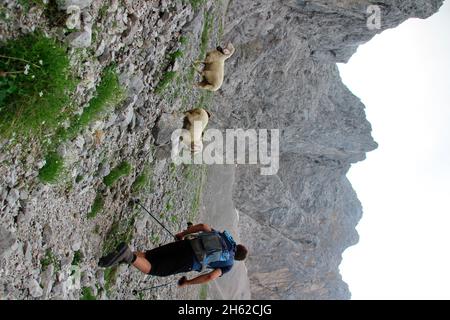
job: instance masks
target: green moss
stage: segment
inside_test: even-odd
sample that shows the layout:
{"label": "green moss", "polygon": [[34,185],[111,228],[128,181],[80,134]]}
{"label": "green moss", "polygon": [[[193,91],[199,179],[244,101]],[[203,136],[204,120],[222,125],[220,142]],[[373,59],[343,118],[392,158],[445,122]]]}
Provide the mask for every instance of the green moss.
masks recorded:
{"label": "green moss", "polygon": [[99,213],[103,210],[104,204],[104,199],[103,195],[99,193],[97,195],[91,208],[91,210],[88,214],[88,218],[90,218],[91,219],[96,217],[98,213]]}
{"label": "green moss", "polygon": [[127,162],[125,161],[111,171],[110,174],[105,177],[104,176],[103,182],[104,182],[106,186],[110,187],[116,183],[121,177],[129,175],[131,173],[132,169],[131,165]]}
{"label": "green moss", "polygon": [[61,157],[56,153],[50,153],[46,158],[46,164],[40,169],[39,174],[38,176],[41,181],[47,183],[55,183],[61,175],[63,171],[64,167],[64,161],[62,157]]}
{"label": "green moss", "polygon": [[64,108],[70,104],[70,95],[73,91],[76,84],[70,71],[69,59],[66,52],[67,48],[52,38],[48,38],[41,33],[35,32],[7,42],[0,44],[0,72],[4,72],[0,77],[0,134],[6,138],[10,138],[15,135],[26,139],[32,136],[42,139],[49,134],[53,133],[67,116],[64,112]]}
{"label": "green moss", "polygon": [[96,300],[96,296],[93,293],[91,288],[87,287],[83,287],[82,290],[82,295],[80,299],[81,300]]}

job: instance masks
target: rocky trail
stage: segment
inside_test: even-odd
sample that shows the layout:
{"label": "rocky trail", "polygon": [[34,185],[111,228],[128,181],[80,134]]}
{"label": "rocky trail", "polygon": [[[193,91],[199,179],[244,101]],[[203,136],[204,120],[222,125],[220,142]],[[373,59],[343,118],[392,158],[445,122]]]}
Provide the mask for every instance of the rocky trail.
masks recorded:
{"label": "rocky trail", "polygon": [[[98,299],[139,299],[198,298],[198,290],[180,290],[172,286],[134,296],[132,289],[168,282],[141,275],[138,271],[123,267],[102,271],[97,266],[98,257],[122,240],[130,241],[133,248],[143,250],[157,246],[171,240],[149,215],[128,202],[136,196],[174,232],[185,228],[186,221],[196,221],[206,171],[204,167],[195,165],[175,166],[166,158],[154,160],[155,149],[152,131],[161,115],[190,109],[194,106],[208,107],[212,96],[192,90],[194,75],[190,64],[220,37],[222,6],[213,4],[164,1],[63,1],[63,5],[50,1],[47,5],[36,1],[6,1],[1,4],[1,41],[38,30],[67,44],[71,67],[79,82],[71,98],[79,114],[95,94],[105,68],[114,64],[122,96],[119,102],[94,120],[75,138],[54,147],[64,161],[64,168],[56,181],[50,184],[41,182],[38,175],[46,161],[46,147],[39,141],[28,142],[5,140],[1,142],[0,167],[0,217],[1,225],[0,298],[5,299],[74,299],[94,297]],[[80,26],[70,31],[65,24],[68,18],[65,8],[72,4],[81,6]],[[105,177],[111,177],[111,173],[119,178],[105,184]],[[166,82],[167,75],[176,75]]]}

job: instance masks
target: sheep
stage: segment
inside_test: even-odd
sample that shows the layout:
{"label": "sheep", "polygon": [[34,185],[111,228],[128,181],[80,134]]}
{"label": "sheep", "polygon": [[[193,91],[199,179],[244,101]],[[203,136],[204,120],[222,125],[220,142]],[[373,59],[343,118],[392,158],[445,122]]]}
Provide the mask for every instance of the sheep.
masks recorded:
{"label": "sheep", "polygon": [[223,83],[224,77],[224,62],[234,54],[235,49],[232,43],[228,43],[227,48],[217,47],[215,50],[208,52],[204,61],[195,61],[195,64],[200,63],[204,64],[203,70],[199,70],[194,66],[196,70],[202,77],[202,81],[195,84],[195,87],[206,90],[215,92],[215,91],[219,90]]}
{"label": "sheep", "polygon": [[181,137],[181,143],[191,150],[192,154],[197,154],[203,150],[203,144],[202,140],[203,132],[207,125],[211,114],[207,111],[201,108],[197,108],[188,111],[184,113],[185,116],[183,126],[183,131]]}

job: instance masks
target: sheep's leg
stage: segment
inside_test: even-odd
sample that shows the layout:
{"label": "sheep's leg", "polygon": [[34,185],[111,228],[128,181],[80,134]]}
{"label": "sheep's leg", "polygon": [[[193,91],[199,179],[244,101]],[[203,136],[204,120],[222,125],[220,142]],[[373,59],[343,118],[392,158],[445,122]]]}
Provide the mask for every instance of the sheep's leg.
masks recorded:
{"label": "sheep's leg", "polygon": [[200,73],[198,74],[203,75],[203,70],[198,69],[196,66],[193,66],[193,67],[197,73]]}
{"label": "sheep's leg", "polygon": [[215,87],[207,82],[206,81],[202,81],[202,82],[196,84],[195,87],[202,89],[211,91],[215,91]]}

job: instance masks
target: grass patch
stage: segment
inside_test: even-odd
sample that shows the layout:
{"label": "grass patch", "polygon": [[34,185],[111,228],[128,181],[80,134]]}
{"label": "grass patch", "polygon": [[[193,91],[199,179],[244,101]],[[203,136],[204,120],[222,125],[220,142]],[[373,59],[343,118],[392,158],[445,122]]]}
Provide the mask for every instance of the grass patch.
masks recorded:
{"label": "grass patch", "polygon": [[187,180],[191,180],[194,176],[193,170],[191,165],[184,164],[183,167],[183,174],[185,179]]}
{"label": "grass patch", "polygon": [[131,189],[133,193],[136,193],[143,189],[147,184],[148,180],[148,175],[145,173],[143,173],[137,177],[133,183]]}
{"label": "grass patch", "polygon": [[83,258],[80,250],[78,250],[74,252],[74,255],[71,265],[75,266],[79,266],[80,263],[82,259]]}
{"label": "grass patch", "polygon": [[174,162],[171,162],[169,165],[169,172],[172,177],[176,172],[177,167]]}
{"label": "grass patch", "polygon": [[99,9],[98,13],[98,17],[101,19],[105,18],[107,13],[108,7],[108,5],[104,5]]}
{"label": "grass patch", "polygon": [[62,172],[64,168],[64,162],[63,158],[56,153],[50,153],[46,158],[46,164],[40,169],[39,174],[38,176],[41,181],[47,183],[55,183],[61,175]]}
{"label": "grass patch", "polygon": [[82,295],[80,299],[81,300],[96,300],[96,296],[93,293],[91,288],[87,287],[83,287],[82,290]]}
{"label": "grass patch", "polygon": [[206,300],[207,298],[207,294],[208,286],[206,284],[202,284],[200,289],[199,296],[199,300]]}
{"label": "grass patch", "polygon": [[204,59],[205,58],[208,47],[209,40],[211,31],[213,26],[214,18],[212,15],[205,11],[204,16],[204,21],[200,42],[200,59]]}
{"label": "grass patch", "polygon": [[179,50],[176,50],[176,51],[170,54],[169,55],[169,59],[171,62],[175,62],[175,60],[182,58],[184,55],[183,51]]}
{"label": "grass patch", "polygon": [[105,255],[115,250],[116,248],[121,242],[130,243],[133,234],[135,219],[135,213],[130,218],[126,219],[122,219],[118,221],[113,222],[105,238],[103,245],[103,254]]}
{"label": "grass patch", "polygon": [[67,130],[62,130],[58,133],[57,138],[62,141],[76,137],[80,131],[91,123],[99,118],[109,109],[117,105],[123,100],[124,94],[123,90],[120,86],[115,66],[113,65],[104,69],[102,75],[102,79],[97,87],[95,96],[90,101],[88,106],[84,109],[82,114],[77,118]]}
{"label": "grass patch", "polygon": [[127,162],[125,161],[111,171],[109,175],[105,176],[103,180],[106,186],[110,187],[116,183],[121,177],[129,175],[131,173],[132,169],[131,165]]}
{"label": "grass patch", "polygon": [[107,268],[104,273],[105,289],[108,295],[113,286],[114,286],[116,282],[117,274],[118,267],[116,265],[115,267]]}
{"label": "grass patch", "polygon": [[44,7],[44,3],[43,0],[18,0],[18,2],[27,13],[30,9],[30,8],[35,6]]}
{"label": "grass patch", "polygon": [[207,1],[208,0],[188,0],[188,1],[193,8],[196,9],[197,9],[204,5]]}
{"label": "grass patch", "polygon": [[158,94],[162,93],[169,85],[173,82],[177,75],[177,72],[173,71],[168,71],[163,74],[162,78],[155,89],[155,92]]}
{"label": "grass patch", "polygon": [[166,204],[165,207],[165,211],[167,211],[167,212],[172,210],[174,207],[172,200],[173,199],[169,199]]}
{"label": "grass patch", "polygon": [[191,206],[191,211],[189,217],[189,221],[194,221],[197,216],[199,212],[201,201],[201,197],[203,190],[204,185],[206,176],[206,168],[205,166],[201,166],[200,176],[198,178],[197,182],[197,186],[192,199]]}
{"label": "grass patch", "polygon": [[189,42],[189,38],[185,36],[181,36],[179,40],[181,45],[186,46]]}
{"label": "grass patch", "polygon": [[51,251],[50,249],[47,249],[43,258],[41,258],[40,262],[42,271],[44,271],[49,267],[47,266],[53,265],[54,267],[55,272],[60,271],[61,269],[61,263],[57,258]]}
{"label": "grass patch", "polygon": [[7,138],[15,135],[27,138],[32,136],[40,138],[49,133],[53,133],[65,118],[64,109],[70,102],[69,95],[74,89],[76,84],[71,74],[67,48],[52,38],[48,38],[38,31],[7,42],[0,44],[0,134]]}
{"label": "grass patch", "polygon": [[151,185],[151,177],[152,171],[150,167],[146,166],[140,175],[136,177],[136,178],[132,185],[131,189],[132,193],[137,193],[146,188],[146,187]]}
{"label": "grass patch", "polygon": [[202,108],[208,110],[213,101],[213,96],[214,98],[213,92],[207,91],[202,91],[200,97],[196,106],[198,108]]}
{"label": "grass patch", "polygon": [[159,236],[152,233],[150,237],[150,241],[154,244],[159,244],[160,242],[160,238]]}
{"label": "grass patch", "polygon": [[96,197],[91,208],[91,210],[88,214],[88,218],[91,219],[96,217],[98,213],[99,213],[103,210],[104,204],[104,199],[103,195],[99,193]]}

